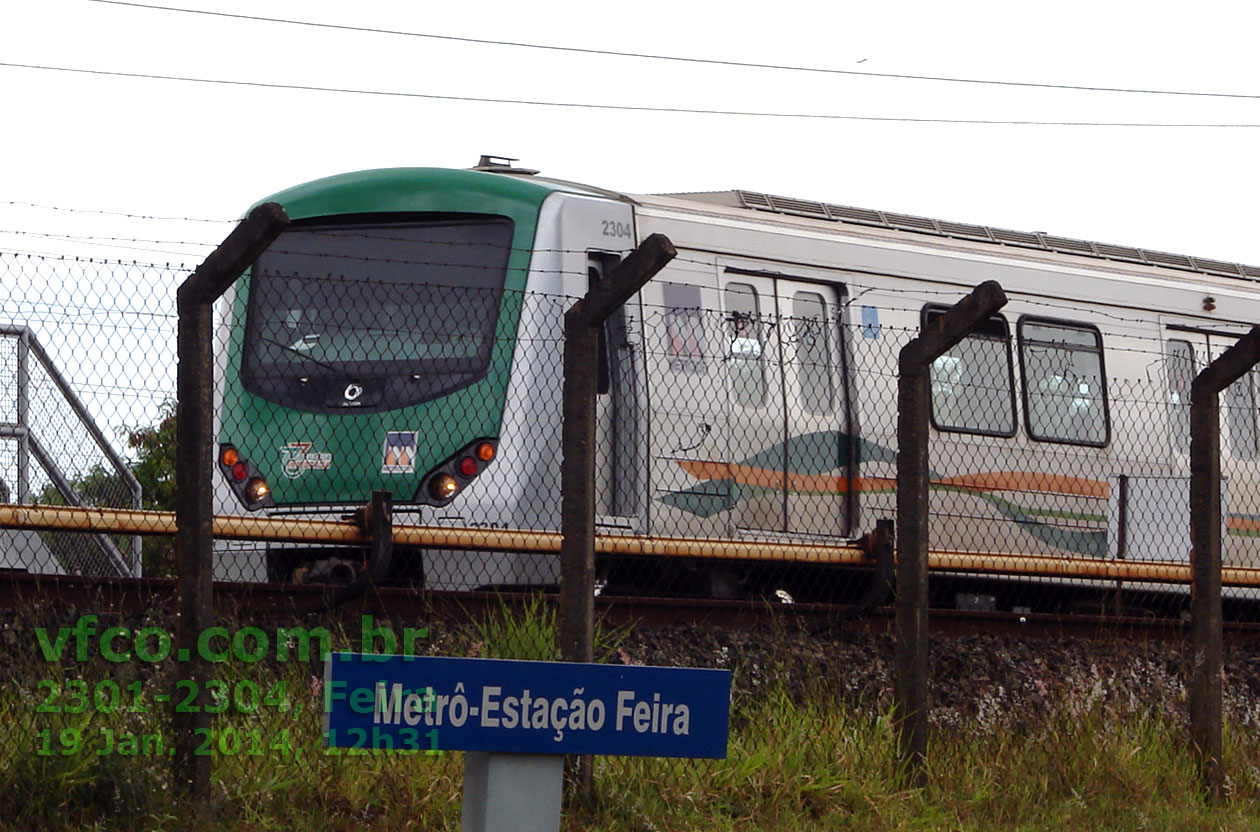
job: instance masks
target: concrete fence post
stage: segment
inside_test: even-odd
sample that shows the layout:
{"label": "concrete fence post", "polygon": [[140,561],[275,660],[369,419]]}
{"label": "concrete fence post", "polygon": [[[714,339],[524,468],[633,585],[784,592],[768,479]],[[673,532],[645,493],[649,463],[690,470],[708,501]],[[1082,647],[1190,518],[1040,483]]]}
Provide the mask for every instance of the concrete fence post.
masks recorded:
{"label": "concrete fence post", "polygon": [[910,785],[925,787],[928,713],[928,550],[929,485],[928,442],[930,406],[930,373],[932,363],[977,328],[1008,301],[999,283],[987,280],[942,315],[927,322],[919,336],[903,346],[899,356],[896,539],[895,675],[894,708],[900,755]]}
{"label": "concrete fence post", "polygon": [[[559,607],[559,645],[563,661],[591,663],[594,659],[595,505],[595,422],[598,369],[596,360],[599,328],[610,314],[627,301],[677,254],[672,244],[663,234],[652,234],[564,314],[562,461],[561,577]],[[592,790],[591,769],[588,761],[578,764],[579,790],[587,797]]]}
{"label": "concrete fence post", "polygon": [[[199,803],[209,798],[211,756],[195,753],[210,726],[207,685],[210,667],[197,650],[198,636],[213,624],[212,581],[213,574],[212,499],[214,452],[212,428],[214,406],[212,304],[235,282],[290,223],[279,204],[267,203],[256,207],[177,290],[178,334],[176,457],[176,654],[180,659],[175,684],[190,683],[199,696],[193,707],[173,714],[175,791]],[[185,700],[185,691],[172,690],[172,703]]]}
{"label": "concrete fence post", "polygon": [[1222,632],[1222,526],[1219,393],[1260,363],[1260,326],[1256,327],[1211,363],[1194,378],[1191,387],[1190,427],[1191,439],[1190,457],[1191,565],[1191,651],[1188,680],[1191,734],[1202,783],[1213,802],[1223,798],[1222,737],[1223,661]]}

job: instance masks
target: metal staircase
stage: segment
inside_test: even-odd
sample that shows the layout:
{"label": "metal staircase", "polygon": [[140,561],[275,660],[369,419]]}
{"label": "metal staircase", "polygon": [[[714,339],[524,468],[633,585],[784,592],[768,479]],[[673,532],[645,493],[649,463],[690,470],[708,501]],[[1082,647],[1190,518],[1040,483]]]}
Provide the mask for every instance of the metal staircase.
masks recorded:
{"label": "metal staircase", "polygon": [[[142,490],[123,458],[115,451],[80,399],[67,383],[29,326],[0,326],[0,441],[0,447],[0,468],[15,485],[15,494],[0,480],[0,501],[19,504],[57,501],[68,506],[92,506],[141,509]],[[14,569],[43,574],[66,574],[141,577],[141,537],[70,532],[0,529],[0,569]]]}

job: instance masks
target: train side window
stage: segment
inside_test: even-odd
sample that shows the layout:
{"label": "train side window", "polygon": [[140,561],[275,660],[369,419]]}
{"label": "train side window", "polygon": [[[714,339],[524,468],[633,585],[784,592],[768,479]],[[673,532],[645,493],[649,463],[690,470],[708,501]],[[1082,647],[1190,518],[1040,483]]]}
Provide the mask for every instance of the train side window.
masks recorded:
{"label": "train side window", "polygon": [[[931,415],[934,426],[941,431],[1012,437],[1016,431],[1013,363],[1008,322],[998,314],[987,320],[974,332],[933,362],[931,369]],[[944,315],[945,307],[928,306],[923,311],[924,326]]]}
{"label": "train side window", "polygon": [[1094,327],[1082,324],[1043,319],[1024,318],[1019,321],[1020,358],[1022,371],[1026,424],[1029,436],[1035,440],[1104,447],[1109,442],[1109,418],[1105,382],[1101,333]]}
{"label": "train side window", "polygon": [[701,308],[701,291],[699,286],[668,283],[661,283],[665,309],[666,351],[669,366],[672,371],[698,374],[706,372],[704,349],[705,336],[703,314]]}
{"label": "train side window", "polygon": [[1188,341],[1171,339],[1167,343],[1167,357],[1166,368],[1170,409],[1170,432],[1174,450],[1184,453],[1188,452],[1190,440],[1190,393],[1191,383],[1195,375],[1193,346]]}
{"label": "train side window", "polygon": [[1225,390],[1225,409],[1229,435],[1229,447],[1233,458],[1244,460],[1253,460],[1260,456],[1257,437],[1255,384],[1256,378],[1255,370],[1243,375]]}
{"label": "train side window", "polygon": [[730,374],[735,401],[744,407],[761,407],[765,401],[767,386],[764,369],[764,346],[758,296],[754,286],[741,283],[728,283],[725,293],[729,346],[728,353]]}
{"label": "train side window", "polygon": [[794,294],[792,299],[793,337],[796,348],[797,374],[800,400],[807,411],[816,415],[827,415],[833,410],[834,390],[832,372],[832,357],[831,330],[827,320],[826,306],[821,293],[801,291]]}

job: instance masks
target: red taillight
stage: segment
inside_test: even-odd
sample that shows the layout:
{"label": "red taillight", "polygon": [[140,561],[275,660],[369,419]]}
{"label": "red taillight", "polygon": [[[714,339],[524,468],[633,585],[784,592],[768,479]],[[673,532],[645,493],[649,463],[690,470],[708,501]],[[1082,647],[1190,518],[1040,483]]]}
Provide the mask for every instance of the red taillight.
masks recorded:
{"label": "red taillight", "polygon": [[471,457],[464,457],[459,464],[460,473],[467,477],[475,476],[478,472],[478,468],[477,461]]}
{"label": "red taillight", "polygon": [[244,461],[238,461],[232,466],[231,470],[233,478],[237,481],[244,481],[248,476],[248,467]]}

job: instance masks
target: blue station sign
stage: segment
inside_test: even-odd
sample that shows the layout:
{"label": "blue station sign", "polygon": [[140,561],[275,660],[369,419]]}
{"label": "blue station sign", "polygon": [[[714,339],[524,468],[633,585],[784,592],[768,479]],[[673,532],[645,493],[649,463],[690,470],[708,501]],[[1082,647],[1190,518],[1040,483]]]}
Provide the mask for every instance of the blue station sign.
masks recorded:
{"label": "blue station sign", "polygon": [[731,675],[725,670],[336,653],[328,655],[325,668],[324,713],[325,743],[330,747],[478,751],[535,754],[582,754],[714,758],[726,757]]}

